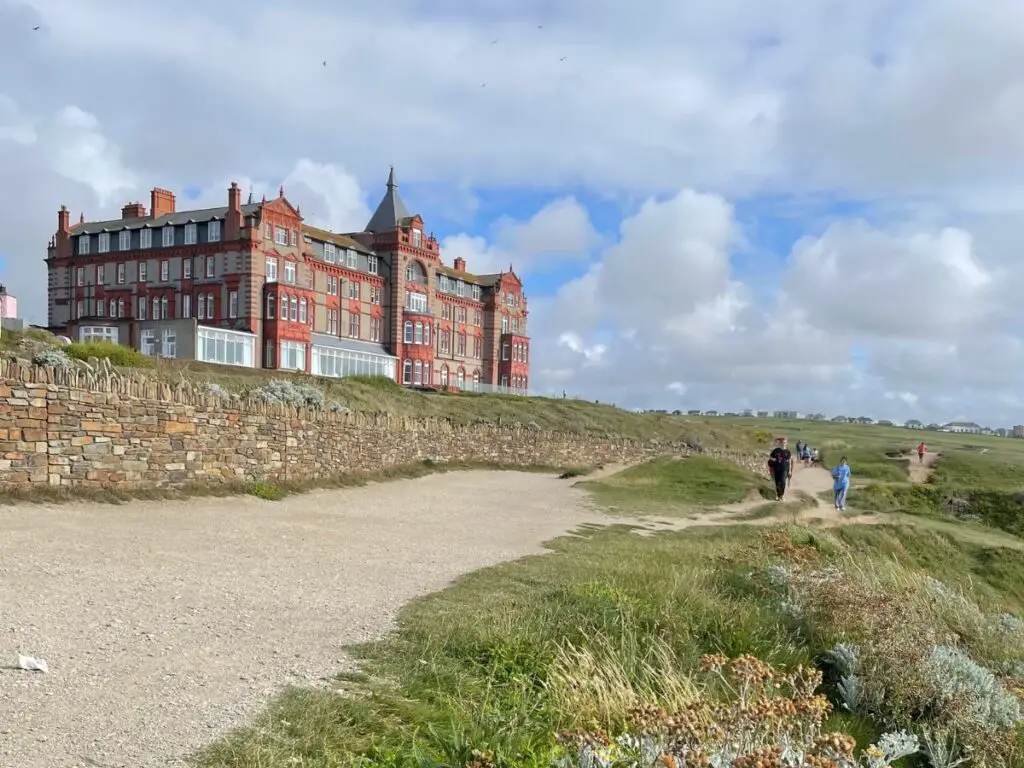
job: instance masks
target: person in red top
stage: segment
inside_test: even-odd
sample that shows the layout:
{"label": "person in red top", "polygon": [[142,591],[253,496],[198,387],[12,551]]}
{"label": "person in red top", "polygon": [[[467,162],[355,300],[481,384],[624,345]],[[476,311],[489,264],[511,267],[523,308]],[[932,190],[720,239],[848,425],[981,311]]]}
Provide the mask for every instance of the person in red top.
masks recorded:
{"label": "person in red top", "polygon": [[923,458],[927,450],[925,443],[923,441],[917,446],[917,451],[919,458],[919,463],[923,463]]}

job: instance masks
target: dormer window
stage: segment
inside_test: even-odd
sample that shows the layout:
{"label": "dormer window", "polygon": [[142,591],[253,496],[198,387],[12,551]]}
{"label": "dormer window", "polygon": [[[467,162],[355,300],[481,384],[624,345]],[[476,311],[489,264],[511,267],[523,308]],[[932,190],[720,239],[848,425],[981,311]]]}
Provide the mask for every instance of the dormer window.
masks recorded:
{"label": "dormer window", "polygon": [[412,245],[417,248],[420,248],[422,245],[422,231],[416,228],[412,228]]}
{"label": "dormer window", "polygon": [[418,262],[412,261],[407,265],[407,281],[415,283],[426,283],[426,275],[422,267]]}

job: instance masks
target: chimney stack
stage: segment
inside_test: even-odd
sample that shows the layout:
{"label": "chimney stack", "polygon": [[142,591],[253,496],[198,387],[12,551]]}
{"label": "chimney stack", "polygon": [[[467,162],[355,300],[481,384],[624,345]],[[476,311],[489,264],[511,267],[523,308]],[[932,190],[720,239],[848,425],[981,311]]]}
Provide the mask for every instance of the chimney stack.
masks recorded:
{"label": "chimney stack", "polygon": [[151,192],[151,216],[155,219],[175,212],[175,195],[171,192],[165,189],[159,188],[154,188]]}
{"label": "chimney stack", "polygon": [[64,204],[62,205],[58,213],[58,229],[55,240],[57,257],[61,258],[70,257],[71,253],[70,228],[70,213]]}
{"label": "chimney stack", "polygon": [[241,191],[236,182],[232,182],[228,192],[228,209],[225,222],[225,240],[230,241],[234,241],[239,239],[242,227],[241,196]]}
{"label": "chimney stack", "polygon": [[461,257],[456,257],[454,260],[454,268],[456,271],[465,272],[466,270],[466,264],[465,260]]}
{"label": "chimney stack", "polygon": [[138,202],[133,202],[125,205],[122,209],[122,220],[138,218],[142,218],[146,216],[146,209]]}

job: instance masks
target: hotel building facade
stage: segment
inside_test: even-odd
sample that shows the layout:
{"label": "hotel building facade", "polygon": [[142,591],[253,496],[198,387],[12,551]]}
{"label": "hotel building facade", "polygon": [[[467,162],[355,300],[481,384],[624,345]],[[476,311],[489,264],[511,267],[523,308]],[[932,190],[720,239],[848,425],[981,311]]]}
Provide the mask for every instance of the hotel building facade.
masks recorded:
{"label": "hotel building facade", "polygon": [[389,377],[406,386],[527,393],[529,386],[530,342],[527,331],[527,301],[521,280],[511,271],[480,275],[468,272],[463,258],[444,265],[436,237],[427,233],[421,215],[410,215],[401,199],[392,168],[384,196],[363,232],[340,234],[309,226],[281,189],[276,199],[244,202],[237,183],[228,188],[226,207],[178,211],[174,193],[153,188],[148,212],[140,202],[125,204],[120,220],[71,223],[68,209],[60,207],[57,230],[47,246],[49,330],[77,341],[110,340],[150,355],[235,366],[305,372],[317,376],[375,375]]}

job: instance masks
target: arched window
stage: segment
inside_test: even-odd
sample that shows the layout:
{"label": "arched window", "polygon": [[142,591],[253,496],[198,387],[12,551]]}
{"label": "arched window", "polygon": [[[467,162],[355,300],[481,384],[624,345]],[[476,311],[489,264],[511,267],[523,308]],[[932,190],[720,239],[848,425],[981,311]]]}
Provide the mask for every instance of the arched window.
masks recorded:
{"label": "arched window", "polygon": [[474,370],[472,379],[473,385],[473,391],[478,391],[479,389],[481,375],[479,370]]}
{"label": "arched window", "polygon": [[402,377],[403,384],[411,384],[412,376],[412,360],[405,360],[403,363],[403,379]]}
{"label": "arched window", "polygon": [[275,297],[273,293],[268,293],[266,299],[266,317],[272,320],[275,316]]}
{"label": "arched window", "polygon": [[281,295],[281,308],[280,319],[287,320],[288,318],[289,301],[287,295]]}
{"label": "arched window", "polygon": [[457,376],[456,385],[460,390],[464,388],[465,384],[465,373],[464,369],[460,367],[457,372]]}
{"label": "arched window", "polygon": [[429,346],[431,342],[431,329],[429,323],[424,324],[424,328],[423,343]]}
{"label": "arched window", "polygon": [[298,302],[297,297],[291,295],[290,300],[290,321],[298,321]]}
{"label": "arched window", "polygon": [[298,318],[300,322],[305,323],[307,322],[307,301],[305,298],[301,298],[299,304],[299,316]]}
{"label": "arched window", "polygon": [[418,283],[422,284],[427,282],[425,271],[418,261],[411,261],[407,266],[407,270],[406,274],[408,282]]}
{"label": "arched window", "polygon": [[124,299],[117,299],[117,315],[119,318],[124,317],[125,311],[125,304]]}
{"label": "arched window", "polygon": [[419,359],[414,362],[414,372],[413,383],[418,386],[422,385],[422,363]]}
{"label": "arched window", "polygon": [[448,386],[449,372],[447,365],[443,365],[441,369],[440,374],[440,384],[443,388]]}
{"label": "arched window", "polygon": [[169,319],[168,315],[169,305],[168,297],[165,296],[161,298],[161,317],[164,319]]}
{"label": "arched window", "polygon": [[410,344],[413,342],[413,323],[410,321],[406,321],[404,324],[404,334],[403,338],[405,343]]}
{"label": "arched window", "polygon": [[431,364],[428,360],[423,363],[423,386],[430,386],[432,377]]}
{"label": "arched window", "polygon": [[424,344],[423,329],[423,323],[417,322],[415,325],[415,339],[414,343],[419,344]]}

